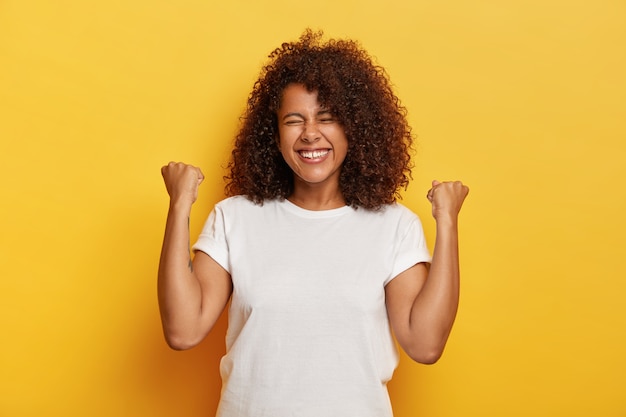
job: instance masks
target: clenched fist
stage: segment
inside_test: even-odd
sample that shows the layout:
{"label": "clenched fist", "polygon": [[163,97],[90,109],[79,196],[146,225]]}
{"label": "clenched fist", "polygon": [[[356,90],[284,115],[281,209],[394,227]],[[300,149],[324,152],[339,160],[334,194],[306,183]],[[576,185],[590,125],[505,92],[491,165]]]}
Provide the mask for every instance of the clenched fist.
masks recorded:
{"label": "clenched fist", "polygon": [[196,201],[198,193],[198,187],[204,179],[204,176],[199,168],[194,166],[178,162],[171,162],[167,165],[162,167],[161,171],[171,203],[187,203],[190,205]]}
{"label": "clenched fist", "polygon": [[446,217],[450,218],[456,218],[460,210],[465,199],[469,192],[469,188],[460,181],[446,182],[441,182],[434,180],[432,183],[432,188],[428,191],[427,196],[428,200],[432,203],[432,212],[433,216],[437,221]]}

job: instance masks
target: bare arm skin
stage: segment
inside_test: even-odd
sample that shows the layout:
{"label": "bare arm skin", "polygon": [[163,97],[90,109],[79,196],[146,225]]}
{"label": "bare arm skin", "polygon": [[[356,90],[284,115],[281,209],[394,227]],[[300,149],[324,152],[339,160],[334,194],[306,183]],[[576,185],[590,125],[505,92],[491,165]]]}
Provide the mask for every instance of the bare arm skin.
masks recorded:
{"label": "bare arm skin", "polygon": [[171,163],[162,168],[162,173],[170,199],[170,203],[158,273],[158,298],[165,339],[170,347],[177,350],[188,349],[200,343],[212,328],[225,307],[232,291],[232,284],[229,273],[205,253],[197,252],[192,262],[190,250],[189,219],[191,208],[197,197],[198,187],[204,177],[198,168],[180,163]]}
{"label": "bare arm skin", "polygon": [[459,283],[460,279],[458,249],[458,214],[469,189],[460,182],[443,182],[433,181],[433,186],[427,196],[431,202],[433,215],[436,221],[436,241],[431,265],[420,263],[405,271],[392,280],[386,287],[386,304],[391,325],[399,344],[412,359],[420,363],[429,364],[435,363],[442,354],[456,316],[459,299]]}

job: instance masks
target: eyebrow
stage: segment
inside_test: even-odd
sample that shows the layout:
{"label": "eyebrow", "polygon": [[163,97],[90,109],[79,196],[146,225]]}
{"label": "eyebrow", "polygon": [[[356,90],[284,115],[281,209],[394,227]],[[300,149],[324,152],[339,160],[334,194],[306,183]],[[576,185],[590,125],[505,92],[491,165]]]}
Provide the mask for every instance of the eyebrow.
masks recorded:
{"label": "eyebrow", "polygon": [[301,114],[296,112],[290,112],[292,113],[288,113],[282,118],[283,120],[288,118],[291,117],[298,117],[303,118],[305,117]]}

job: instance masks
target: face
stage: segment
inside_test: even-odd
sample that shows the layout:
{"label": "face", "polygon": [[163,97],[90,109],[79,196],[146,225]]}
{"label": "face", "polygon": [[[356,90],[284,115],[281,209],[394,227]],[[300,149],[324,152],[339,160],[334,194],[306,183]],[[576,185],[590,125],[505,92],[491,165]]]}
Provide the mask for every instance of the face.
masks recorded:
{"label": "face", "polygon": [[279,129],[279,146],[284,159],[294,173],[294,184],[296,188],[303,185],[312,186],[321,186],[339,189],[339,174],[348,149],[348,142],[342,125],[329,111],[320,105],[317,99],[317,92],[310,92],[301,84],[291,84],[285,88],[277,114]]}

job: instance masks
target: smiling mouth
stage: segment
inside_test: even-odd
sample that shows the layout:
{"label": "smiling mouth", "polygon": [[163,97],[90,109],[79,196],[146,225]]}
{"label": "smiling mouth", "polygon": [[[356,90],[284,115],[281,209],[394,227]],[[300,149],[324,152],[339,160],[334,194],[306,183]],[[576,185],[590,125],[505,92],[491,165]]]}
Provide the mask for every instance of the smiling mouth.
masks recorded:
{"label": "smiling mouth", "polygon": [[330,151],[329,149],[326,149],[322,150],[304,150],[298,151],[299,155],[304,158],[307,159],[317,159],[325,157]]}

